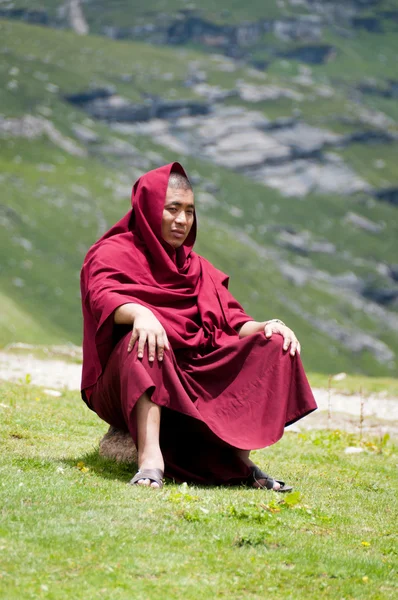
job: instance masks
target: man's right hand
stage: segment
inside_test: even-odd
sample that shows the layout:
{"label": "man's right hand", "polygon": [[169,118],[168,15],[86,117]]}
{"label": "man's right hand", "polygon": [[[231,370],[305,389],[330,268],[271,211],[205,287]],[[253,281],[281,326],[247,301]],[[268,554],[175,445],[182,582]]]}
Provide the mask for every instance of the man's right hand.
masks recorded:
{"label": "man's right hand", "polygon": [[156,355],[159,361],[163,360],[165,350],[169,350],[170,348],[166,332],[160,322],[155,316],[150,309],[137,304],[125,304],[116,309],[115,314],[115,322],[121,324],[133,324],[132,334],[128,346],[128,352],[130,352],[138,341],[138,351],[137,349],[138,358],[143,358],[146,343],[148,347],[148,357],[149,361],[153,362]]}

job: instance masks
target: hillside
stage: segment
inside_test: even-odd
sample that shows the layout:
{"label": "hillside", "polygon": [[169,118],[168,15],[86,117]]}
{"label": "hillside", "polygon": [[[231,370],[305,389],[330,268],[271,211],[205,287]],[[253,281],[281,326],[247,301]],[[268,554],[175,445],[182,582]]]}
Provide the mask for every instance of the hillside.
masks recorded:
{"label": "hillside", "polygon": [[[172,160],[181,160],[194,180],[200,224],[197,250],[231,275],[231,289],[255,318],[278,315],[300,333],[306,366],[321,372],[354,371],[383,375],[394,374],[398,350],[397,157],[396,61],[398,57],[396,29],[398,2],[327,3],[330,12],[320,10],[318,2],[248,3],[244,24],[238,9],[214,12],[213,4],[203,2],[200,9],[176,13],[187,3],[177,2],[164,3],[148,1],[144,10],[127,10],[127,3],[84,2],[82,6],[88,36],[66,30],[72,22],[57,2],[2,3],[0,27],[1,44],[0,81],[1,242],[0,292],[4,309],[0,319],[0,341],[54,342],[69,340],[79,344],[81,327],[77,274],[88,246],[128,209],[131,184],[144,171]],[[303,47],[331,46],[322,60]],[[254,23],[262,23],[261,35],[255,33]],[[16,18],[43,24],[20,23]],[[242,26],[252,32],[244,38]]]}

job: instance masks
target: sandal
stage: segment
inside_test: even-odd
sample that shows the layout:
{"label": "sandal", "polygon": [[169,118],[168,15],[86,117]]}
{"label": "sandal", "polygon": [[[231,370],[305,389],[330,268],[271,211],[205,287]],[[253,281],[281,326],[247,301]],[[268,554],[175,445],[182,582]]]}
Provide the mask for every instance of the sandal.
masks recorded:
{"label": "sandal", "polygon": [[[255,482],[261,489],[265,489],[272,490],[279,493],[285,493],[293,491],[293,487],[287,485],[282,481],[274,479],[265,473],[257,466],[250,467],[252,471],[247,481],[248,484],[251,488]],[[275,482],[279,483],[281,487],[278,489],[274,489]],[[260,483],[259,480],[265,480],[265,485]]]}
{"label": "sandal", "polygon": [[[147,479],[158,484],[161,489],[163,486],[163,471],[160,469],[144,469],[141,471],[139,470],[131,480],[129,485],[137,485],[139,480]],[[142,486],[145,487],[152,487],[150,486]]]}

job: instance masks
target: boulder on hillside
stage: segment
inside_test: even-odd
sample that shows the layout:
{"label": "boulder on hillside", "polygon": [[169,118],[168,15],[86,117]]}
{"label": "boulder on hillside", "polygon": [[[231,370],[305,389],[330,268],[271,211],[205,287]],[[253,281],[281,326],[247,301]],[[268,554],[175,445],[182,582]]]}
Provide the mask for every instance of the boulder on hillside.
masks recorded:
{"label": "boulder on hillside", "polygon": [[9,2],[10,7],[0,8],[0,18],[5,18],[19,20],[24,21],[28,23],[39,25],[49,25],[49,18],[48,14],[45,10],[35,9],[29,9],[13,7],[13,3]]}
{"label": "boulder on hillside", "polygon": [[385,228],[385,224],[376,223],[365,217],[356,213],[349,211],[345,216],[343,222],[348,223],[358,228],[371,233],[377,234],[381,232]]}
{"label": "boulder on hillside", "polygon": [[379,200],[387,202],[395,206],[398,206],[398,187],[392,187],[388,188],[384,188],[379,190],[374,191],[374,196]]}
{"label": "boulder on hillside", "polygon": [[327,193],[336,193],[344,195],[350,194],[360,191],[369,191],[371,186],[342,162],[338,162],[325,158],[321,162],[308,159],[299,159],[275,165],[268,164],[250,172],[250,176],[268,186],[278,189],[283,195],[288,196],[304,197],[312,192]]}
{"label": "boulder on hillside", "polygon": [[52,143],[61,148],[69,154],[77,156],[86,156],[86,150],[77,145],[72,139],[62,135],[60,131],[56,129],[52,122],[42,117],[37,117],[30,115],[26,115],[21,118],[4,118],[0,115],[0,137],[20,137],[30,139],[34,139],[44,135],[48,137]]}
{"label": "boulder on hillside", "polygon": [[81,107],[85,110],[93,117],[109,121],[134,122],[147,121],[154,118],[167,119],[175,119],[182,116],[189,115],[199,115],[208,114],[210,110],[209,104],[188,99],[168,100],[164,100],[160,98],[147,98],[144,103],[133,103],[128,99],[114,93],[112,89],[104,88],[95,90],[91,90],[77,94],[69,95],[65,97],[68,101]]}
{"label": "boulder on hillside", "polygon": [[301,46],[285,51],[278,52],[279,56],[288,59],[292,59],[311,64],[324,64],[334,59],[337,53],[334,46],[326,44],[318,44],[320,45],[312,44],[314,45]]}

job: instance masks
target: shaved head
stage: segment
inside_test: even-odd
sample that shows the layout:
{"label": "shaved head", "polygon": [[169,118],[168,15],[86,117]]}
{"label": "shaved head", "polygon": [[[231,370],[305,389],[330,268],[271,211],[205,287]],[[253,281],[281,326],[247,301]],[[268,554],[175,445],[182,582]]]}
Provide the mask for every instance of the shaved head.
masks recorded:
{"label": "shaved head", "polygon": [[170,175],[168,183],[168,187],[172,188],[173,189],[180,189],[185,190],[192,191],[192,187],[190,182],[187,177],[180,173],[176,172],[172,172]]}

